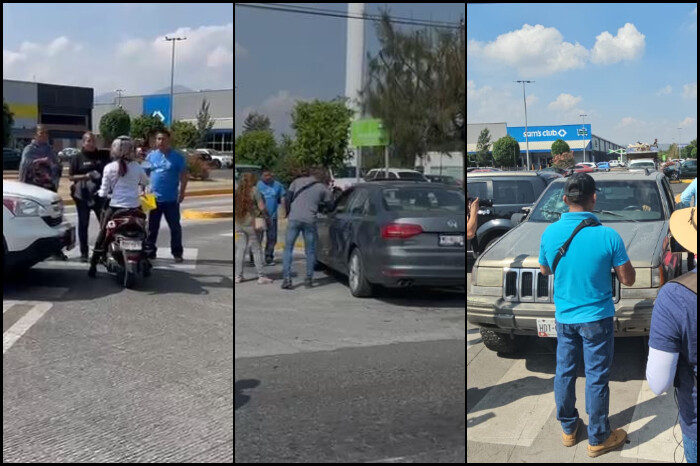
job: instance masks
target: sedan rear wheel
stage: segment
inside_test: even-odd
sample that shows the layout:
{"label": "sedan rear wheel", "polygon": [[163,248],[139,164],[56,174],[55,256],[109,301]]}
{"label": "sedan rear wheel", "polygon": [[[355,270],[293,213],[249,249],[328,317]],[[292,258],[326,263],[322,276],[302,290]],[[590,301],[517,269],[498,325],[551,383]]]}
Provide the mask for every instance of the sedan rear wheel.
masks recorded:
{"label": "sedan rear wheel", "polygon": [[348,275],[350,290],[353,296],[358,297],[370,297],[373,292],[373,287],[366,278],[363,265],[362,259],[358,249],[355,249],[352,253],[350,258]]}

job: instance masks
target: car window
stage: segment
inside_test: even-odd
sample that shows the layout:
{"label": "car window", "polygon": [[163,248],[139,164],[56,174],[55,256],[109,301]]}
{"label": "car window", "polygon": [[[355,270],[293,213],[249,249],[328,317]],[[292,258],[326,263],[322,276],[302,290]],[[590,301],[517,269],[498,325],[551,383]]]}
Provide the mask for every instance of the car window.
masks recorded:
{"label": "car window", "polygon": [[342,193],[341,195],[335,204],[334,213],[345,213],[349,205],[349,201],[355,192],[355,190],[351,189]]}
{"label": "car window", "polygon": [[365,189],[358,189],[355,194],[349,201],[347,210],[349,214],[354,215],[362,215],[365,209],[365,205],[369,197],[369,192]]}
{"label": "car window", "polygon": [[385,209],[394,212],[411,212],[444,211],[462,213],[466,212],[465,205],[466,203],[464,193],[459,190],[449,189],[427,189],[402,187],[400,188],[384,189],[382,195]]}
{"label": "car window", "polygon": [[468,180],[467,189],[469,193],[470,197],[475,198],[477,197],[481,199],[489,199],[487,188],[487,184],[485,181],[481,181],[477,182]]}
{"label": "car window", "polygon": [[[607,223],[632,221],[637,222],[663,220],[665,216],[658,187],[655,181],[634,181],[606,180],[595,183],[600,190],[597,194],[597,201],[594,210],[606,212],[595,212],[600,220]],[[563,193],[564,183],[552,183],[542,196],[529,217],[529,221],[552,223],[560,219],[561,214],[570,210],[563,200]]]}
{"label": "car window", "polygon": [[501,204],[531,204],[536,200],[535,191],[531,180],[493,180],[493,188],[494,194],[493,199],[494,203]]}
{"label": "car window", "polygon": [[662,181],[663,190],[665,195],[667,204],[668,204],[670,209],[671,214],[675,209],[675,202],[673,193],[667,178],[664,177]]}
{"label": "car window", "polygon": [[424,177],[420,173],[410,172],[399,172],[399,175],[401,179],[410,180],[415,180],[424,181]]}

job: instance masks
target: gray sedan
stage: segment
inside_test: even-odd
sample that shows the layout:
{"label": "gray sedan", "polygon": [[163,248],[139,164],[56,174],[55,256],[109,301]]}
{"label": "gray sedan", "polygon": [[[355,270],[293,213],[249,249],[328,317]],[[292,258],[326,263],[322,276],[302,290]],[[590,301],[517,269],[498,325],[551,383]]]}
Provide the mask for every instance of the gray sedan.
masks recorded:
{"label": "gray sedan", "polygon": [[357,297],[368,297],[373,295],[376,285],[392,288],[412,286],[446,287],[464,287],[466,282],[465,261],[465,195],[460,189],[446,185],[393,181],[382,181],[357,185],[343,193],[330,212],[319,216],[318,229],[317,259],[319,263],[348,276],[351,293]]}

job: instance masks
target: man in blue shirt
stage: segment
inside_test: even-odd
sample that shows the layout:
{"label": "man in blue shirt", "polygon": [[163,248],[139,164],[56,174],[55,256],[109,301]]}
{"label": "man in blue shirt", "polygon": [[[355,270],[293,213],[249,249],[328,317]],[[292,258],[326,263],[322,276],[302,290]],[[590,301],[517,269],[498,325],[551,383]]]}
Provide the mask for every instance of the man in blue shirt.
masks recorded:
{"label": "man in blue shirt", "polygon": [[[603,226],[593,212],[596,201],[595,181],[589,174],[577,173],[567,179],[563,199],[570,211],[562,214],[561,219],[548,227],[542,235],[539,259],[541,273],[548,275],[554,272],[554,295],[557,341],[557,362],[554,386],[557,417],[563,428],[562,441],[565,446],[574,446],[581,421],[575,405],[576,399],[575,387],[578,361],[583,357],[586,377],[586,410],[589,415],[588,438],[588,456],[596,457],[623,444],[627,433],[621,429],[611,430],[608,417],[609,409],[609,382],[614,350],[614,321],[615,307],[612,299],[611,268],[615,270],[620,281],[629,287],[635,282],[635,272],[628,257],[621,237],[614,229]],[[582,228],[570,243],[569,248],[557,263],[556,259],[560,249],[584,220],[595,222],[593,226]]]}
{"label": "man in blue shirt", "polygon": [[[268,169],[263,169],[261,179],[257,185],[257,189],[265,201],[267,211],[269,215],[267,218],[267,239],[265,247],[265,259],[268,266],[274,264],[274,253],[277,242],[278,224],[278,208],[285,195],[285,190],[281,183],[275,180],[272,172]],[[264,232],[260,230],[259,234],[261,237]],[[260,239],[262,245],[262,236]]]}
{"label": "man in blue shirt", "polygon": [[162,216],[164,215],[171,232],[171,252],[176,262],[183,262],[183,254],[182,231],[180,220],[180,205],[184,199],[188,180],[187,166],[185,157],[170,147],[170,133],[166,130],[157,132],[156,141],[157,149],[151,152],[146,159],[151,165],[151,185],[157,201],[157,207],[149,213],[149,232],[147,240],[147,245],[150,252],[150,258],[156,258],[157,240]]}
{"label": "man in blue shirt", "polygon": [[[689,272],[663,286],[659,292],[653,308],[649,340],[649,351],[646,375],[651,390],[658,395],[670,389],[672,384],[676,388],[680,422],[687,463],[697,463],[697,267]],[[693,253],[697,254],[697,208],[685,208],[673,213],[670,223],[671,232],[678,243]]]}

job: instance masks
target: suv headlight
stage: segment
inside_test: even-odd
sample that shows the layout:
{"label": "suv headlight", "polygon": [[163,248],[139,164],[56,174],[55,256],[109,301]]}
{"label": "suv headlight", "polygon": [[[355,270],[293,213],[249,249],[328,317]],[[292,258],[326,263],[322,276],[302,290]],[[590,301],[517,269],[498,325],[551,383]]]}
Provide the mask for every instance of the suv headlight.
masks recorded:
{"label": "suv headlight", "polygon": [[8,196],[3,198],[3,205],[16,217],[41,217],[50,215],[49,211],[41,204],[30,199]]}

